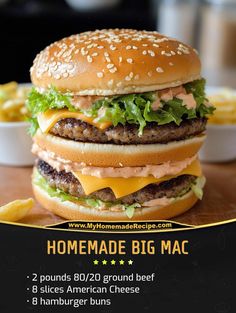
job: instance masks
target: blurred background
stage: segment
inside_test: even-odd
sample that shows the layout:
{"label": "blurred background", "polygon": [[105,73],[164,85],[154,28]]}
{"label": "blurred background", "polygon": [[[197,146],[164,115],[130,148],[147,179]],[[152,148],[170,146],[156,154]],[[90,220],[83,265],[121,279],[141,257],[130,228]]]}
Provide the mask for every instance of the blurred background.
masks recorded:
{"label": "blurred background", "polygon": [[0,83],[15,80],[19,82],[30,82],[29,69],[36,54],[50,43],[61,38],[75,33],[102,28],[131,28],[151,30],[157,30],[168,35],[179,39],[197,49],[201,56],[203,67],[203,74],[208,80],[209,85],[220,85],[236,87],[236,0],[46,0],[0,0],[0,32],[1,36]]}

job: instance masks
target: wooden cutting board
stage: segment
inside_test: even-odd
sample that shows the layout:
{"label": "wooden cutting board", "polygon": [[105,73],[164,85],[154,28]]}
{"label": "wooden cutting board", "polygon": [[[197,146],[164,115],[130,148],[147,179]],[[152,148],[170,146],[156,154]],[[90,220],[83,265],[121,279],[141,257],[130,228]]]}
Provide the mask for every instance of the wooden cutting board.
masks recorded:
{"label": "wooden cutting board", "polygon": [[[203,201],[199,201],[193,208],[186,213],[173,219],[174,220],[183,223],[194,225],[199,225],[213,223],[236,218],[236,162],[225,164],[203,164],[203,170],[207,180]],[[0,205],[18,199],[33,197],[31,186],[31,176],[32,168],[26,168],[8,167],[0,166]],[[63,221],[63,219],[52,214],[37,204],[35,206],[28,216],[20,222],[37,225],[44,225],[51,224]]]}

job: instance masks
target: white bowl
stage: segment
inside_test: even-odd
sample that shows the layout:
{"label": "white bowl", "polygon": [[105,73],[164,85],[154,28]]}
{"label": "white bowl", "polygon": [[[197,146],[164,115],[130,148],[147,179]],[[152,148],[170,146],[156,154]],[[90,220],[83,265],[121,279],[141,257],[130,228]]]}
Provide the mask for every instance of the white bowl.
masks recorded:
{"label": "white bowl", "polygon": [[207,137],[205,142],[201,149],[199,154],[200,160],[207,162],[227,162],[236,159],[236,125],[207,125]]}
{"label": "white bowl", "polygon": [[[200,151],[199,156],[201,161],[206,162],[226,162],[236,160],[236,125],[218,125],[208,124],[206,134],[207,132],[207,137],[205,142]],[[207,95],[213,94],[218,92],[223,88],[213,87],[207,87]]]}
{"label": "white bowl", "polygon": [[13,166],[28,166],[33,164],[35,158],[31,152],[32,140],[30,136],[27,132],[29,126],[29,122],[0,122],[0,164],[8,165]]}

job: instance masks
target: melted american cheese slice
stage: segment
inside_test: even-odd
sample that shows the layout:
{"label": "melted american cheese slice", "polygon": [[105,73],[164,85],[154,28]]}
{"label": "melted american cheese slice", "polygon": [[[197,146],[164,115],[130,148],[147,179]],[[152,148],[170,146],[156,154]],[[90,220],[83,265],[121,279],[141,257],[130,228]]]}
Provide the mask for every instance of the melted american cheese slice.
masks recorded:
{"label": "melted american cheese slice", "polygon": [[171,179],[184,174],[193,175],[199,177],[202,173],[199,161],[196,160],[188,166],[177,175],[175,176],[165,176],[158,179],[152,176],[144,177],[140,177],[122,178],[118,177],[104,178],[100,178],[93,176],[84,175],[79,172],[73,172],[74,176],[79,180],[83,188],[86,195],[88,195],[95,191],[100,190],[106,188],[110,188],[113,192],[117,199],[118,198],[123,197],[130,194],[135,192],[150,184],[155,183],[160,183]]}
{"label": "melted american cheese slice", "polygon": [[62,110],[48,110],[44,113],[40,113],[37,118],[38,120],[39,126],[41,130],[43,133],[47,133],[58,121],[67,118],[73,118],[81,120],[98,128],[102,130],[107,128],[113,124],[109,122],[104,122],[100,123],[96,122],[95,118],[89,117],[80,112],[71,112],[65,109],[60,109]]}

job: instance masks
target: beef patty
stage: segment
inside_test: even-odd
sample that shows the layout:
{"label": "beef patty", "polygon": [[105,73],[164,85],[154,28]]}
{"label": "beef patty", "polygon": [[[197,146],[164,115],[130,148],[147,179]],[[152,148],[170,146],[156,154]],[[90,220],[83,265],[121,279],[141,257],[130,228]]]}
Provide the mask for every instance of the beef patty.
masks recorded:
{"label": "beef patty", "polygon": [[104,130],[100,130],[94,126],[80,120],[71,118],[59,120],[50,131],[51,134],[65,138],[83,142],[107,143],[118,144],[141,144],[162,143],[166,143],[177,140],[182,140],[199,134],[205,131],[207,119],[205,118],[196,118],[183,121],[179,126],[172,122],[168,124],[159,126],[155,123],[148,123],[144,129],[142,136],[138,136],[138,126],[134,124],[131,124],[112,126]]}
{"label": "beef patty", "polygon": [[[106,188],[92,193],[87,197],[78,179],[71,173],[67,173],[63,171],[58,172],[54,169],[48,164],[42,160],[38,160],[36,165],[39,172],[47,181],[50,187],[57,188],[73,196],[80,197],[86,197],[90,198],[99,199],[103,201],[112,202],[117,200],[113,192],[110,188]],[[166,197],[169,198],[175,197],[185,193],[189,190],[196,177],[191,175],[182,175],[173,179],[157,184],[151,184],[133,193],[118,199],[123,204],[141,203],[158,198]]]}

